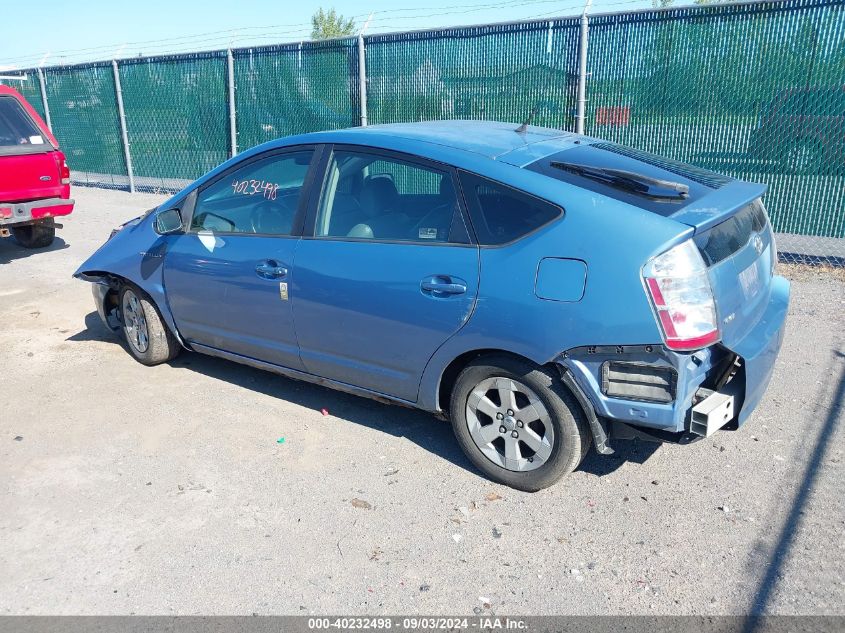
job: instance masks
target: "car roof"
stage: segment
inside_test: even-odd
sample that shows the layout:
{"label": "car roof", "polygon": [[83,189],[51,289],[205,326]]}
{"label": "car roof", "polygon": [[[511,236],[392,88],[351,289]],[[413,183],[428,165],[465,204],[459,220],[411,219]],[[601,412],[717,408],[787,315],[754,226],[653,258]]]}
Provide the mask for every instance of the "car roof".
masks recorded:
{"label": "car roof", "polygon": [[471,120],[434,121],[377,125],[305,134],[299,139],[325,143],[340,143],[351,142],[380,147],[389,139],[401,139],[417,143],[424,143],[454,150],[469,152],[494,159],[500,159],[510,153],[538,143],[549,145],[549,152],[569,146],[579,136],[561,130],[530,125],[523,128],[517,123]]}
{"label": "car roof", "polygon": [[362,146],[404,153],[446,163],[491,178],[510,182],[535,195],[544,195],[537,190],[547,186],[546,178],[519,168],[550,154],[581,144],[590,143],[593,139],[561,130],[528,125],[522,130],[520,124],[503,122],[468,120],[446,120],[425,122],[388,124],[304,133],[280,138],[255,146],[231,158],[202,176],[166,203],[171,204],[181,196],[211,180],[241,161],[272,150],[303,145],[329,144]]}

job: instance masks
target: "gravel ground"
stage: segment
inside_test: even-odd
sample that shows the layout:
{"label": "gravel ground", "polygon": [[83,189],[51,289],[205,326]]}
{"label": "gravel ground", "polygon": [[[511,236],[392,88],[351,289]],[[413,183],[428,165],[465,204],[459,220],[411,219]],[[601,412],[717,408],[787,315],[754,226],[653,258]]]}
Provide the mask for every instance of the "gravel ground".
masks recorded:
{"label": "gravel ground", "polygon": [[162,197],[76,188],[77,207],[51,250],[27,253],[10,240],[0,240],[0,362],[4,400],[0,426],[0,614],[262,614],[361,613],[630,614],[845,613],[845,538],[842,408],[845,386],[845,281],[839,276],[782,268],[795,277],[787,337],[767,397],[745,428],[684,447],[618,441],[616,457],[589,456],[576,474],[536,495],[517,492],[484,480],[459,452],[448,425],[419,412],[381,404],[187,352],[170,364],[149,369],[135,362],[95,316],[88,284],[70,278],[76,266],[106,238],[111,227],[156,204]]}

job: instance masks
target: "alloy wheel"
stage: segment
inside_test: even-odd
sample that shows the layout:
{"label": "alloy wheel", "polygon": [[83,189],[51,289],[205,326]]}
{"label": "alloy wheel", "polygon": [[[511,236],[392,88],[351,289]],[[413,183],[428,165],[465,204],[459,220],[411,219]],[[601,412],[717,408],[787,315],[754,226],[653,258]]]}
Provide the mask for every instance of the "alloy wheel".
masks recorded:
{"label": "alloy wheel", "polygon": [[143,354],[148,349],[149,343],[148,327],[143,307],[140,301],[136,295],[132,290],[126,290],[123,296],[122,309],[124,324],[123,324],[127,339],[136,351]]}
{"label": "alloy wheel", "polygon": [[529,471],[541,467],[551,456],[555,440],[554,431],[548,410],[533,390],[516,380],[504,377],[490,377],[478,383],[468,396],[466,408],[466,420],[471,437],[483,454],[494,463],[510,471]]}

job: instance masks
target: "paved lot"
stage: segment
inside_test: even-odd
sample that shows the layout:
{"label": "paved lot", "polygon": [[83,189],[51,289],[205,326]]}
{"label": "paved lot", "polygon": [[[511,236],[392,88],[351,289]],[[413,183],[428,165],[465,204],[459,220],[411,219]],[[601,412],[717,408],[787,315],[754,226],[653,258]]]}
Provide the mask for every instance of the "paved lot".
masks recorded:
{"label": "paved lot", "polygon": [[87,284],[70,278],[76,266],[106,238],[111,227],[158,203],[160,197],[76,188],[77,209],[49,252],[28,253],[9,240],[0,240],[0,367],[3,399],[0,426],[0,614],[489,613],[506,614],[689,613],[845,613],[843,424],[845,392],[845,279],[794,270],[793,301],[786,341],[768,397],[745,428],[685,447],[619,443],[616,458],[589,457],[576,473],[551,489],[535,494],[520,493],[485,481],[459,453],[448,426],[421,413],[380,404],[186,352],[171,364],[149,369],[137,363],[97,321]]}

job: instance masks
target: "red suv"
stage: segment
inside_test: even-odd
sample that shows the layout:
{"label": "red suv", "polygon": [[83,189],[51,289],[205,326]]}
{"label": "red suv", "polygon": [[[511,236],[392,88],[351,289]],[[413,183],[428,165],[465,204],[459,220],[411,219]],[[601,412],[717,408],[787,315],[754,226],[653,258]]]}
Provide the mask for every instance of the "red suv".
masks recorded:
{"label": "red suv", "polygon": [[54,217],[71,214],[75,202],[70,197],[70,172],[63,153],[59,149],[58,143],[36,111],[18,92],[9,87],[0,85],[0,237],[14,236],[21,245],[28,248],[48,247],[54,239],[56,226]]}

